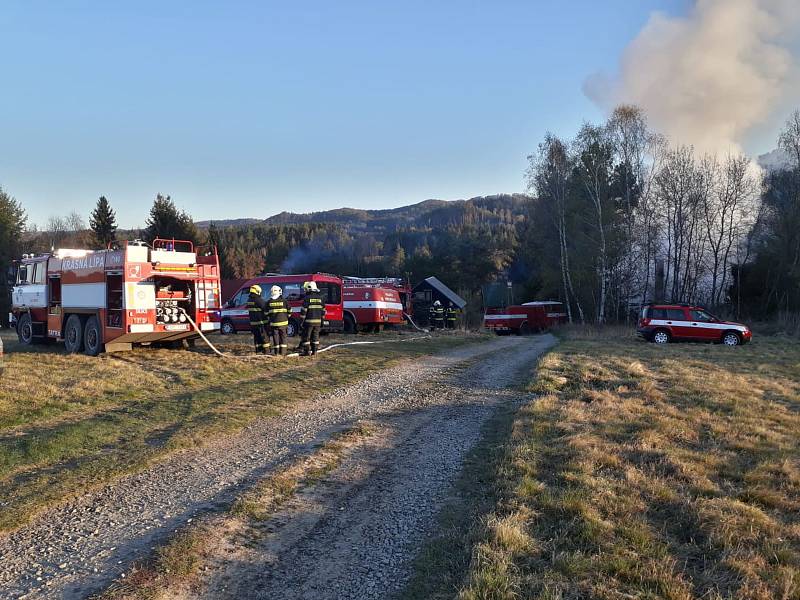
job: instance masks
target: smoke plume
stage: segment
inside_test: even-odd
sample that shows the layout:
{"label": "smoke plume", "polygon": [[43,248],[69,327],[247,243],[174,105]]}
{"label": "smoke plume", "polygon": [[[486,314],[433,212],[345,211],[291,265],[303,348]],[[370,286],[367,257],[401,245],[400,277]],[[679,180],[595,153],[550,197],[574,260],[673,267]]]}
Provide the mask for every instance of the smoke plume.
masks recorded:
{"label": "smoke plume", "polygon": [[694,144],[699,151],[740,152],[746,135],[772,118],[775,111],[784,110],[791,95],[800,96],[793,49],[800,20],[800,2],[796,0],[697,0],[686,17],[672,17],[656,11],[624,52],[616,78],[593,76],[585,83],[584,92],[606,111],[621,103],[636,104],[644,108],[654,128],[668,135],[674,143]]}

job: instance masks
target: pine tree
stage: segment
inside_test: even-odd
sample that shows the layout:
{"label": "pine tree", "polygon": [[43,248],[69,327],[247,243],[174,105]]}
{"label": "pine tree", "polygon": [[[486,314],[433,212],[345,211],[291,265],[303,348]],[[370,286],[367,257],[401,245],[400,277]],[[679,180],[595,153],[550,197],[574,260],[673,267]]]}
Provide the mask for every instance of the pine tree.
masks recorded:
{"label": "pine tree", "polygon": [[105,248],[116,239],[117,224],[115,214],[108,201],[105,196],[101,196],[98,201],[96,206],[91,215],[90,222],[90,227],[93,233],[95,246],[98,248]]}
{"label": "pine tree", "polygon": [[8,316],[10,308],[10,292],[8,288],[6,275],[11,267],[14,259],[19,258],[21,238],[25,229],[26,215],[20,204],[12,197],[7,194],[0,187],[0,322],[4,326],[8,326]]}
{"label": "pine tree", "polygon": [[150,244],[157,238],[183,240],[197,242],[199,235],[196,227],[190,216],[184,211],[179,211],[169,196],[158,194],[150,211],[150,215],[146,222],[146,227],[143,238]]}

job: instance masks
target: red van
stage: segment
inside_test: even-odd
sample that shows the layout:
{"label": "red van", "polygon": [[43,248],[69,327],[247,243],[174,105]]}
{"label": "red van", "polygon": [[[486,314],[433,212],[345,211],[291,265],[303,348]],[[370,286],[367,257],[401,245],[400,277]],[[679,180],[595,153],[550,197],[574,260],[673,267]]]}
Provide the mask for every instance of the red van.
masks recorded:
{"label": "red van", "polygon": [[322,293],[326,308],[326,314],[322,329],[323,332],[342,332],[344,325],[344,318],[342,298],[342,281],[338,276],[322,273],[293,275],[271,274],[257,277],[246,281],[224,306],[221,312],[221,322],[220,329],[223,334],[232,334],[238,331],[250,331],[247,303],[250,285],[258,284],[262,289],[262,295],[265,299],[269,298],[271,286],[280,286],[292,310],[287,333],[290,337],[298,334],[302,319],[300,312],[304,295],[303,282],[314,281]]}

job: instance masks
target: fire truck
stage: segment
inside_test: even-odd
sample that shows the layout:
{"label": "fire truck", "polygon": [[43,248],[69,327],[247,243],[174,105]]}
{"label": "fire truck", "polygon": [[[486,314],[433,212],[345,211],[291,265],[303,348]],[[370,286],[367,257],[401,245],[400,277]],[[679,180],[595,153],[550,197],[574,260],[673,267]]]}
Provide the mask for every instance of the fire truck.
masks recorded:
{"label": "fire truck", "polygon": [[216,248],[197,249],[189,241],[156,239],[151,246],[141,241],[123,242],[121,246],[104,250],[62,249],[43,255],[25,255],[17,264],[16,283],[12,291],[12,309],[19,339],[24,345],[52,341],[63,341],[68,352],[95,356],[104,350],[108,352],[130,350],[134,344],[175,343],[194,340],[198,335],[188,319],[193,320],[202,332],[219,330],[219,264]]}
{"label": "fire truck", "polygon": [[484,316],[484,327],[500,335],[514,333],[518,335],[525,335],[544,330],[559,324],[566,322],[567,317],[562,303],[554,301],[536,301],[511,306],[487,309]]}
{"label": "fire truck", "polygon": [[[381,332],[386,325],[403,325],[405,321],[405,306],[399,289],[405,289],[403,284],[400,280],[389,278],[368,278],[345,277],[343,290],[344,324],[344,330],[348,333],[355,333],[361,331]],[[410,290],[406,297],[410,298]]]}
{"label": "fire truck", "polygon": [[246,281],[225,304],[221,312],[221,333],[226,334],[233,334],[239,331],[250,331],[249,313],[247,306],[250,285],[258,284],[262,290],[262,295],[265,299],[269,298],[270,288],[275,285],[281,287],[284,296],[290,305],[292,313],[286,335],[292,337],[298,334],[302,320],[300,312],[304,295],[303,284],[307,280],[316,282],[325,303],[326,313],[321,332],[335,332],[342,331],[344,326],[342,295],[342,279],[337,276],[324,273],[290,275],[273,273],[269,273]]}

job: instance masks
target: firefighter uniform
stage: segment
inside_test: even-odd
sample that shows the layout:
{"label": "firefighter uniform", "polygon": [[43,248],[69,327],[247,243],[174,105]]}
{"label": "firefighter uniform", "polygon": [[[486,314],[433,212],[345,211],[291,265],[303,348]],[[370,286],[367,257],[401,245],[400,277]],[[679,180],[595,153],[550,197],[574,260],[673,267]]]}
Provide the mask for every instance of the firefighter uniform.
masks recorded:
{"label": "firefighter uniform", "polygon": [[315,355],[319,348],[319,336],[326,309],[321,293],[314,282],[306,282],[304,286],[306,293],[300,313],[304,316],[301,344],[301,350],[303,355]]}
{"label": "firefighter uniform", "polygon": [[250,326],[254,337],[255,352],[259,354],[267,354],[266,345],[265,334],[266,314],[267,306],[265,301],[261,295],[261,288],[257,285],[251,286],[247,304],[249,315]]}
{"label": "firefighter uniform", "polygon": [[451,302],[445,312],[445,316],[446,324],[447,329],[455,329],[456,325],[457,318],[460,311]]}
{"label": "firefighter uniform", "polygon": [[267,315],[269,320],[271,344],[271,350],[273,355],[286,355],[288,350],[287,337],[287,330],[291,309],[286,299],[282,296],[282,292],[278,288],[278,293],[273,292],[270,299],[267,303]]}
{"label": "firefighter uniform", "polygon": [[433,328],[436,329],[444,329],[444,319],[445,321],[444,309],[441,304],[438,300],[430,307],[429,314],[429,319]]}

